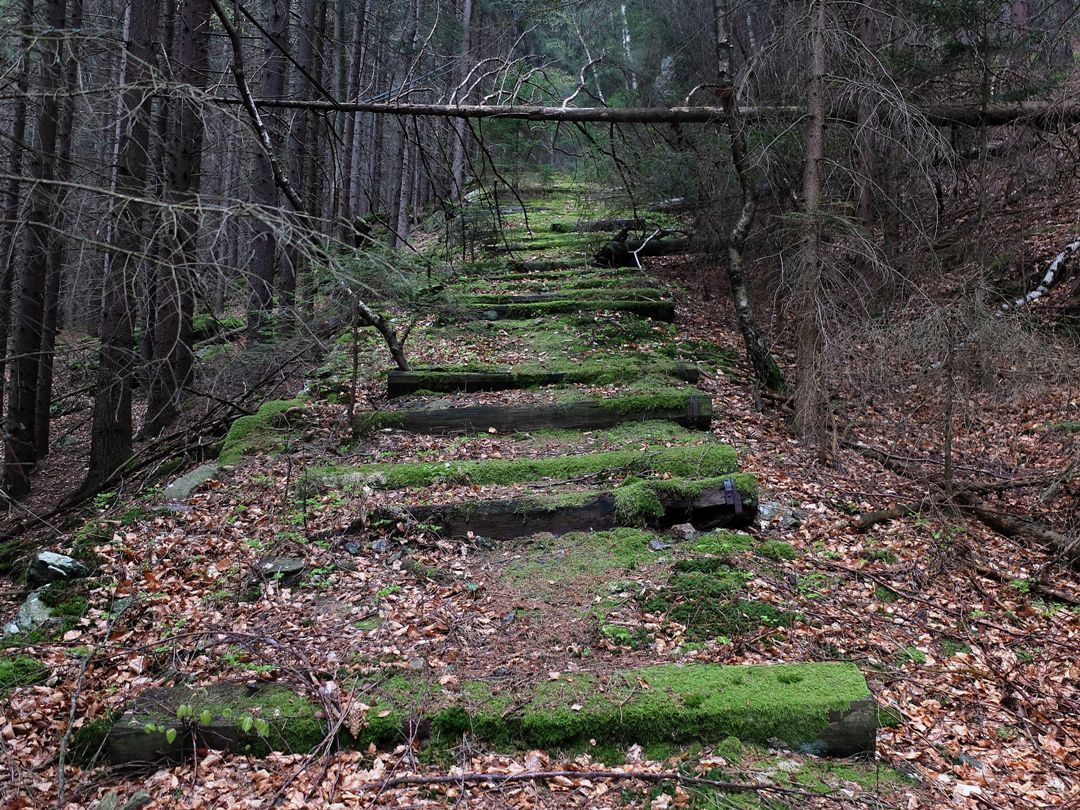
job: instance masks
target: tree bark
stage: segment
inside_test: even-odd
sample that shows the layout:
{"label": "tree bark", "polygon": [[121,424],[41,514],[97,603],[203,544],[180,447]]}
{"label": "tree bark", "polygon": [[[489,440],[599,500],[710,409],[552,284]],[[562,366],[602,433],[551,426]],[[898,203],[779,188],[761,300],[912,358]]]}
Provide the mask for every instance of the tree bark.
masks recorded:
{"label": "tree bark", "polygon": [[[249,298],[247,310],[248,341],[258,342],[264,338],[265,320],[271,305],[277,250],[277,241],[272,225],[260,218],[256,220],[252,266],[249,275]],[[279,98],[285,93],[286,61],[282,51],[288,48],[289,0],[265,0],[268,38],[264,48],[265,58],[260,91],[264,97]],[[272,164],[272,156],[267,151],[280,149],[282,139],[279,128],[272,123],[267,128],[270,144],[264,144],[256,155],[253,187],[255,202],[265,209],[265,216],[270,216],[279,203],[278,188]]]}
{"label": "tree bark", "polygon": [[810,77],[807,92],[806,150],[803,182],[804,234],[795,287],[796,351],[797,381],[795,422],[797,431],[815,444],[823,453],[825,445],[825,393],[821,367],[823,336],[819,313],[822,276],[822,205],[826,107],[825,96],[826,59],[824,36],[825,24],[825,0],[809,0]]}
{"label": "tree bark", "polygon": [[[197,242],[198,220],[194,207],[201,184],[203,133],[204,127],[199,103],[184,100],[177,103],[170,131],[169,148],[166,161],[166,196],[175,206],[176,227],[170,229],[167,259],[156,268],[158,307],[153,337],[154,355],[146,415],[142,429],[142,435],[157,436],[177,419],[183,388],[189,384],[193,373],[192,322],[194,311],[194,288],[199,260]],[[209,57],[210,7],[208,0],[183,0],[175,49],[179,81],[198,91],[205,86]]]}
{"label": "tree bark", "polygon": [[[49,454],[55,340],[59,325],[59,295],[66,262],[66,203],[58,194],[58,203],[56,213],[56,230],[53,236],[47,273],[43,307],[42,344],[38,376],[39,380],[36,401],[35,432],[35,449],[39,459]],[[78,57],[75,44],[70,43],[66,57],[64,85],[67,95],[62,100],[58,114],[58,136],[56,180],[65,183],[71,178],[73,139],[74,95],[77,89]],[[82,0],[71,0],[67,27],[73,31],[81,30],[83,13]]]}
{"label": "tree bark", "polygon": [[22,242],[17,223],[21,206],[21,178],[26,131],[27,109],[26,96],[30,87],[30,54],[33,19],[33,0],[21,0],[19,25],[20,31],[19,48],[23,56],[15,83],[18,96],[14,102],[11,135],[11,151],[9,165],[10,180],[5,191],[3,220],[0,224],[0,245],[6,246],[0,259],[3,263],[0,273],[0,413],[3,409],[9,335],[12,319],[12,290],[16,264]]}
{"label": "tree bark", "polygon": [[136,316],[132,292],[135,274],[143,248],[144,204],[137,199],[145,193],[147,179],[152,98],[143,88],[151,79],[150,64],[159,15],[151,2],[135,2],[129,8],[129,33],[122,99],[122,124],[115,190],[126,199],[120,204],[108,276],[105,280],[102,320],[102,344],[91,432],[90,463],[83,489],[87,492],[103,485],[130,459],[132,448],[132,380],[134,368],[134,328]]}
{"label": "tree bark", "polygon": [[34,184],[31,191],[28,228],[29,254],[21,273],[13,319],[13,349],[15,357],[12,365],[9,388],[4,474],[6,492],[9,497],[21,498],[30,492],[30,474],[37,460],[35,443],[36,431],[35,419],[42,342],[45,286],[52,247],[57,204],[55,187],[51,183],[55,179],[58,112],[58,94],[62,78],[63,31],[66,20],[64,0],[47,0],[45,7],[47,33],[40,36],[42,101],[38,120],[33,166]]}
{"label": "tree bark", "polygon": [[727,273],[737,320],[751,366],[758,383],[767,389],[777,391],[786,388],[783,375],[764,338],[751,308],[744,266],[744,249],[755,219],[757,204],[756,191],[748,163],[745,130],[739,114],[733,71],[732,48],[728,20],[729,11],[726,0],[714,0],[718,70],[732,161],[740,188],[741,203],[737,217],[729,235]]}
{"label": "tree bark", "polygon": [[[455,119],[453,126],[454,137],[453,142],[451,172],[451,195],[454,200],[460,199],[463,193],[465,154],[465,146],[466,128],[464,119]],[[461,21],[462,29],[460,52],[460,57],[462,61],[462,68],[459,72],[459,83],[465,79],[470,68],[471,54],[470,45],[473,8],[473,0],[463,0]]]}

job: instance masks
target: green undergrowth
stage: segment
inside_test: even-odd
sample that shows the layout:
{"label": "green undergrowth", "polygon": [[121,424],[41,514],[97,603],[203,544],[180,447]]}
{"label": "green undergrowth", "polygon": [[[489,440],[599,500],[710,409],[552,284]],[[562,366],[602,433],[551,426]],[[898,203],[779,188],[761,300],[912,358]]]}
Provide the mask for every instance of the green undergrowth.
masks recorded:
{"label": "green undergrowth", "polygon": [[263,404],[255,414],[241,417],[235,420],[225,438],[218,460],[223,464],[236,464],[243,458],[257,452],[270,450],[278,446],[303,419],[304,400],[299,399],[272,400]]}
{"label": "green undergrowth", "polygon": [[632,528],[617,528],[607,531],[570,533],[557,537],[550,535],[537,535],[522,554],[508,565],[501,578],[523,593],[541,595],[574,582],[603,578],[616,571],[632,571],[643,564],[661,559],[649,546],[656,538],[656,534]]}
{"label": "green undergrowth", "polygon": [[494,459],[471,461],[366,464],[353,467],[319,467],[308,469],[306,479],[330,485],[338,484],[363,483],[387,489],[428,486],[438,483],[469,483],[481,485],[507,484],[550,479],[571,479],[603,474],[621,477],[636,473],[668,474],[675,477],[722,476],[734,472],[737,466],[736,451],[729,446],[720,444],[705,444],[691,447],[669,447],[653,450],[624,449],[598,453],[544,458]]}
{"label": "green undergrowth", "polygon": [[[398,675],[355,687],[352,695],[369,708],[355,736],[341,729],[337,741],[345,747],[392,747],[413,738],[434,748],[458,745],[464,733],[499,750],[527,749],[576,750],[591,744],[660,746],[719,743],[732,750],[730,739],[772,746],[779,740],[797,750],[819,752],[822,732],[832,717],[870,696],[864,678],[854,665],[835,662],[765,666],[668,665],[612,672],[603,677],[586,673],[567,674],[532,685],[510,686],[496,681],[470,680],[453,689],[420,679]],[[158,691],[150,708],[129,712],[117,725],[145,760],[151,753],[183,755],[197,726],[251,728],[244,718],[260,718],[266,723],[254,731],[238,733],[234,748],[259,755],[271,750],[297,752],[315,750],[327,733],[318,705],[277,685],[253,688],[238,686],[224,689],[185,687]],[[80,732],[75,748],[85,750],[94,746],[89,733]],[[179,716],[187,705],[195,725]],[[180,729],[169,742],[168,728]],[[101,726],[91,723],[96,736]]]}
{"label": "green undergrowth", "polygon": [[776,548],[772,542],[756,545],[748,535],[728,530],[717,530],[680,546],[680,552],[690,554],[676,561],[666,582],[654,591],[643,595],[640,606],[644,613],[658,615],[684,626],[690,641],[724,640],[765,627],[785,627],[800,619],[797,613],[780,609],[771,604],[747,598],[744,592],[751,575],[739,566],[740,557],[752,553],[770,559],[769,551]]}
{"label": "green undergrowth", "polygon": [[37,660],[29,656],[20,654],[11,656],[0,656],[0,697],[4,696],[14,688],[31,685],[44,681],[48,676],[48,669]]}
{"label": "green undergrowth", "polygon": [[220,333],[244,328],[245,322],[242,318],[231,316],[216,316],[210,313],[196,314],[192,319],[192,341],[197,342],[204,341],[216,336]]}
{"label": "green undergrowth", "polygon": [[650,300],[616,299],[563,299],[531,303],[514,303],[490,305],[491,310],[500,319],[512,319],[533,318],[548,315],[584,312],[623,312],[637,314],[643,317],[651,317],[659,314],[673,317],[674,305],[668,302]]}

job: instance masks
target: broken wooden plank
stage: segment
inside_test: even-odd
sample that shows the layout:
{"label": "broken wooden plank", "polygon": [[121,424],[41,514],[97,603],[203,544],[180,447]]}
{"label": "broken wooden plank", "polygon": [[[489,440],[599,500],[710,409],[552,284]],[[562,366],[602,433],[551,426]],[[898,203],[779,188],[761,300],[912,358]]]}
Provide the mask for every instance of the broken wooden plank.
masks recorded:
{"label": "broken wooden plank", "polygon": [[[578,531],[600,531],[622,526],[646,525],[660,529],[683,523],[692,523],[697,529],[740,528],[752,525],[757,513],[756,488],[747,484],[748,477],[728,478],[731,490],[721,481],[695,482],[669,479],[610,490],[478,501],[463,503],[392,508],[374,516],[374,523],[384,519],[392,526],[400,522],[424,524],[443,537],[462,538],[471,535],[497,539],[510,539],[542,533],[560,535]],[[353,533],[370,530],[371,521],[358,521],[347,530]],[[643,498],[649,498],[649,509],[642,513],[640,508]],[[738,502],[727,494],[735,489],[739,491]]]}
{"label": "broken wooden plank", "polygon": [[634,396],[604,400],[585,399],[567,402],[524,406],[480,406],[376,411],[358,415],[354,424],[358,434],[387,427],[415,433],[436,434],[485,432],[491,430],[508,433],[542,429],[592,429],[609,427],[626,422],[652,420],[672,421],[693,429],[707,429],[712,420],[712,400],[699,392],[684,395],[674,392],[656,397]]}

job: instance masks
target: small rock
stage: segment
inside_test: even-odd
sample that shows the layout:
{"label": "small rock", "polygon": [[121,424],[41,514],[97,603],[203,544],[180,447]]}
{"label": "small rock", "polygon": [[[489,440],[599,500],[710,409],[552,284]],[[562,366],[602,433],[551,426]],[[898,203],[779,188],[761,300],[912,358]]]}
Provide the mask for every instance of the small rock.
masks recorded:
{"label": "small rock", "polygon": [[775,526],[782,531],[789,531],[800,527],[806,516],[803,511],[795,507],[775,501],[767,501],[759,504],[758,511],[758,520],[761,528],[767,528]]}
{"label": "small rock", "polygon": [[353,556],[357,556],[361,551],[361,546],[354,541],[349,541],[343,544],[344,550],[349,554]]}
{"label": "small rock", "polygon": [[384,538],[380,538],[372,542],[371,549],[376,553],[385,553],[390,547],[389,539]]}
{"label": "small rock", "polygon": [[268,578],[276,578],[283,582],[288,583],[297,581],[307,566],[304,560],[298,558],[284,557],[264,559],[259,566],[261,572]]}
{"label": "small rock", "polygon": [[340,570],[351,572],[355,572],[358,571],[358,566],[350,560],[344,559],[335,560],[336,567]]}
{"label": "small rock", "polygon": [[496,543],[490,538],[479,536],[474,537],[474,543],[477,548],[484,550],[492,550],[496,548]]}
{"label": "small rock", "polygon": [[683,541],[691,541],[698,537],[699,533],[693,525],[689,523],[683,523],[671,527],[669,532]]}
{"label": "small rock", "polygon": [[421,657],[410,659],[409,664],[410,669],[417,671],[423,670],[427,668],[427,660]]}
{"label": "small rock", "polygon": [[43,551],[35,555],[28,568],[27,579],[32,585],[41,586],[57,581],[84,578],[90,575],[91,571],[86,565],[68,556],[50,551]]}
{"label": "small rock", "polygon": [[10,635],[22,632],[30,631],[48,622],[52,616],[52,610],[41,599],[41,589],[31,592],[21,606],[15,619],[5,627],[5,632]]}
{"label": "small rock", "polygon": [[784,760],[779,762],[775,766],[776,769],[786,773],[795,773],[799,771],[802,766],[800,762],[793,760]]}
{"label": "small rock", "polygon": [[200,466],[170,483],[163,491],[163,498],[168,501],[177,501],[187,499],[195,489],[218,475],[220,468],[216,463],[208,463]]}
{"label": "small rock", "polygon": [[659,539],[653,539],[649,544],[649,548],[653,551],[658,552],[670,548],[670,545],[665,543]]}

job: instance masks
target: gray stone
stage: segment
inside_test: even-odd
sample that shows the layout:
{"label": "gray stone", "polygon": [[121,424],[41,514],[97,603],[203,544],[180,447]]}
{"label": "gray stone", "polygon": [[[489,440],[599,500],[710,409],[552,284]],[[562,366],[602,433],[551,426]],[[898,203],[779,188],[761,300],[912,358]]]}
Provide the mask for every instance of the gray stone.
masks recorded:
{"label": "gray stone", "polygon": [[699,536],[699,532],[689,523],[683,523],[671,527],[669,532],[683,541],[690,541],[695,539]]}
{"label": "gray stone", "polygon": [[208,481],[213,479],[219,474],[220,468],[216,463],[208,463],[200,466],[171,482],[164,490],[163,497],[169,501],[177,501],[187,499],[195,489]]}
{"label": "gray stone", "polygon": [[30,593],[22,604],[14,621],[5,626],[5,631],[9,636],[21,632],[28,632],[47,623],[52,618],[52,610],[41,599],[42,588]]}
{"label": "gray stone", "polygon": [[260,571],[269,579],[278,579],[283,582],[290,583],[298,580],[306,567],[305,561],[298,558],[282,557],[264,559],[259,565]]}
{"label": "gray stone", "polygon": [[649,544],[649,548],[653,551],[659,552],[664,550],[670,548],[670,545],[665,543],[659,539],[653,539]]}
{"label": "gray stone", "polygon": [[[379,538],[371,543],[371,549],[376,553],[385,553],[390,547],[389,541],[385,538]],[[358,553],[360,547],[357,547],[357,552],[350,552],[353,553]]]}
{"label": "gray stone", "polygon": [[57,581],[83,578],[90,575],[91,571],[86,565],[68,556],[50,551],[41,551],[36,554],[28,567],[27,578],[32,585],[41,586]]}
{"label": "gray stone", "polygon": [[781,531],[789,531],[800,527],[806,516],[804,512],[796,507],[775,501],[760,502],[758,509],[758,521],[761,528],[777,528]]}

